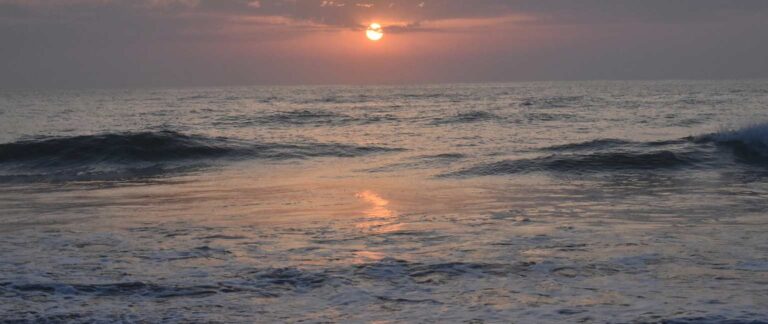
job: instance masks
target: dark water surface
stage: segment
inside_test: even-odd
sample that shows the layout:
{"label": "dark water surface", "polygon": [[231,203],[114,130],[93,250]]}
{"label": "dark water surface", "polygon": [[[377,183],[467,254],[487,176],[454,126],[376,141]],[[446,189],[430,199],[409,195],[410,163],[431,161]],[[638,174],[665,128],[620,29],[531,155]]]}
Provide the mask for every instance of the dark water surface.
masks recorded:
{"label": "dark water surface", "polygon": [[324,322],[582,322],[760,323],[768,321],[768,123],[768,81],[661,81],[657,82],[573,82],[392,87],[261,87],[123,90],[0,91],[0,322]]}

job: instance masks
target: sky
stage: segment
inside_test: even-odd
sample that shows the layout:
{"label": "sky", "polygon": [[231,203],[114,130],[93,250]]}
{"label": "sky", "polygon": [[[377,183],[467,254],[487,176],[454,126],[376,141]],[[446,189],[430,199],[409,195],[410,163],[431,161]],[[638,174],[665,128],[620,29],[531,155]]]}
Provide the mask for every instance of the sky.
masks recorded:
{"label": "sky", "polygon": [[[768,77],[768,0],[0,0],[0,88],[59,87],[187,86],[271,84],[386,84],[615,79],[733,79]],[[385,37],[376,43],[365,38],[365,27],[375,22],[383,26]]]}

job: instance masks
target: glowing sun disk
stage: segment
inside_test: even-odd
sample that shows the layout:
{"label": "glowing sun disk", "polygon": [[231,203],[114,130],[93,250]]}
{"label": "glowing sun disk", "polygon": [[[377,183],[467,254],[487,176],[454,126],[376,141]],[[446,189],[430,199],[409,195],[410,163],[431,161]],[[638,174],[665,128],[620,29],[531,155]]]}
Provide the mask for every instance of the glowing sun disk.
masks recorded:
{"label": "glowing sun disk", "polygon": [[367,38],[373,41],[377,41],[381,39],[384,35],[384,32],[381,25],[377,23],[373,23],[367,28],[366,33]]}

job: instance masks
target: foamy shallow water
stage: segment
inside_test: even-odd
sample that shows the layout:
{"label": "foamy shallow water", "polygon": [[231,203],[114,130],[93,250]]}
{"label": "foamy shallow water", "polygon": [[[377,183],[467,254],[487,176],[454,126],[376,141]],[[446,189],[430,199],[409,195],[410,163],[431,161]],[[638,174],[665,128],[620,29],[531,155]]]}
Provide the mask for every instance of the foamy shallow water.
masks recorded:
{"label": "foamy shallow water", "polygon": [[0,101],[0,202],[0,321],[94,322],[137,321],[252,322],[341,321],[414,322],[758,322],[768,319],[768,242],[766,235],[768,136],[760,121],[767,121],[768,83],[762,81],[724,82],[677,82],[668,81],[502,84],[404,87],[311,87],[3,92]]}

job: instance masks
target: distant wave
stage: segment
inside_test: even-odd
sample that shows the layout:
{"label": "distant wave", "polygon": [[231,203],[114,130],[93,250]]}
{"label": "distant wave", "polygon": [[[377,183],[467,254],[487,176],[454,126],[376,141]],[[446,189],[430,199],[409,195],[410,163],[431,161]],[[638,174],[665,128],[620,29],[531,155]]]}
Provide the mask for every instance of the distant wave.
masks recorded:
{"label": "distant wave", "polygon": [[462,112],[452,116],[444,117],[437,118],[432,121],[432,124],[437,125],[444,124],[467,123],[501,119],[500,117],[488,112],[482,111],[470,111],[466,112]]}
{"label": "distant wave", "polygon": [[214,125],[219,125],[239,127],[251,127],[255,125],[285,126],[342,126],[352,124],[368,124],[372,123],[397,120],[393,115],[367,115],[358,117],[324,110],[293,110],[295,111],[276,112],[271,114],[258,116],[226,116],[215,122]]}
{"label": "distant wave", "polygon": [[765,166],[768,161],[768,124],[759,124],[742,129],[674,140],[664,141],[635,142],[616,139],[602,139],[547,147],[539,150],[547,154],[536,158],[499,161],[472,166],[443,176],[483,176],[539,172],[549,172],[574,174],[606,172],[626,170],[667,170],[718,167],[726,167],[733,164]]}
{"label": "distant wave", "polygon": [[451,116],[439,117],[433,118],[430,124],[435,125],[462,124],[468,123],[491,122],[507,122],[518,123],[525,122],[529,123],[559,121],[571,121],[580,118],[576,115],[563,113],[555,113],[540,111],[528,111],[519,117],[501,116],[490,112],[477,110],[462,112]]}
{"label": "distant wave", "polygon": [[519,105],[523,107],[540,108],[561,108],[577,106],[586,104],[590,104],[598,100],[595,98],[584,96],[551,96],[553,97],[530,98],[524,99]]}
{"label": "distant wave", "polygon": [[188,135],[172,131],[157,131],[155,132],[117,133],[36,139],[0,144],[0,179],[16,176],[29,175],[45,176],[54,174],[81,177],[103,172],[124,174],[129,171],[133,174],[162,173],[172,169],[179,170],[217,160],[272,159],[270,160],[301,159],[317,157],[353,157],[399,150],[389,148],[369,146],[359,146],[331,143],[303,143],[299,144],[261,143],[225,138]]}

